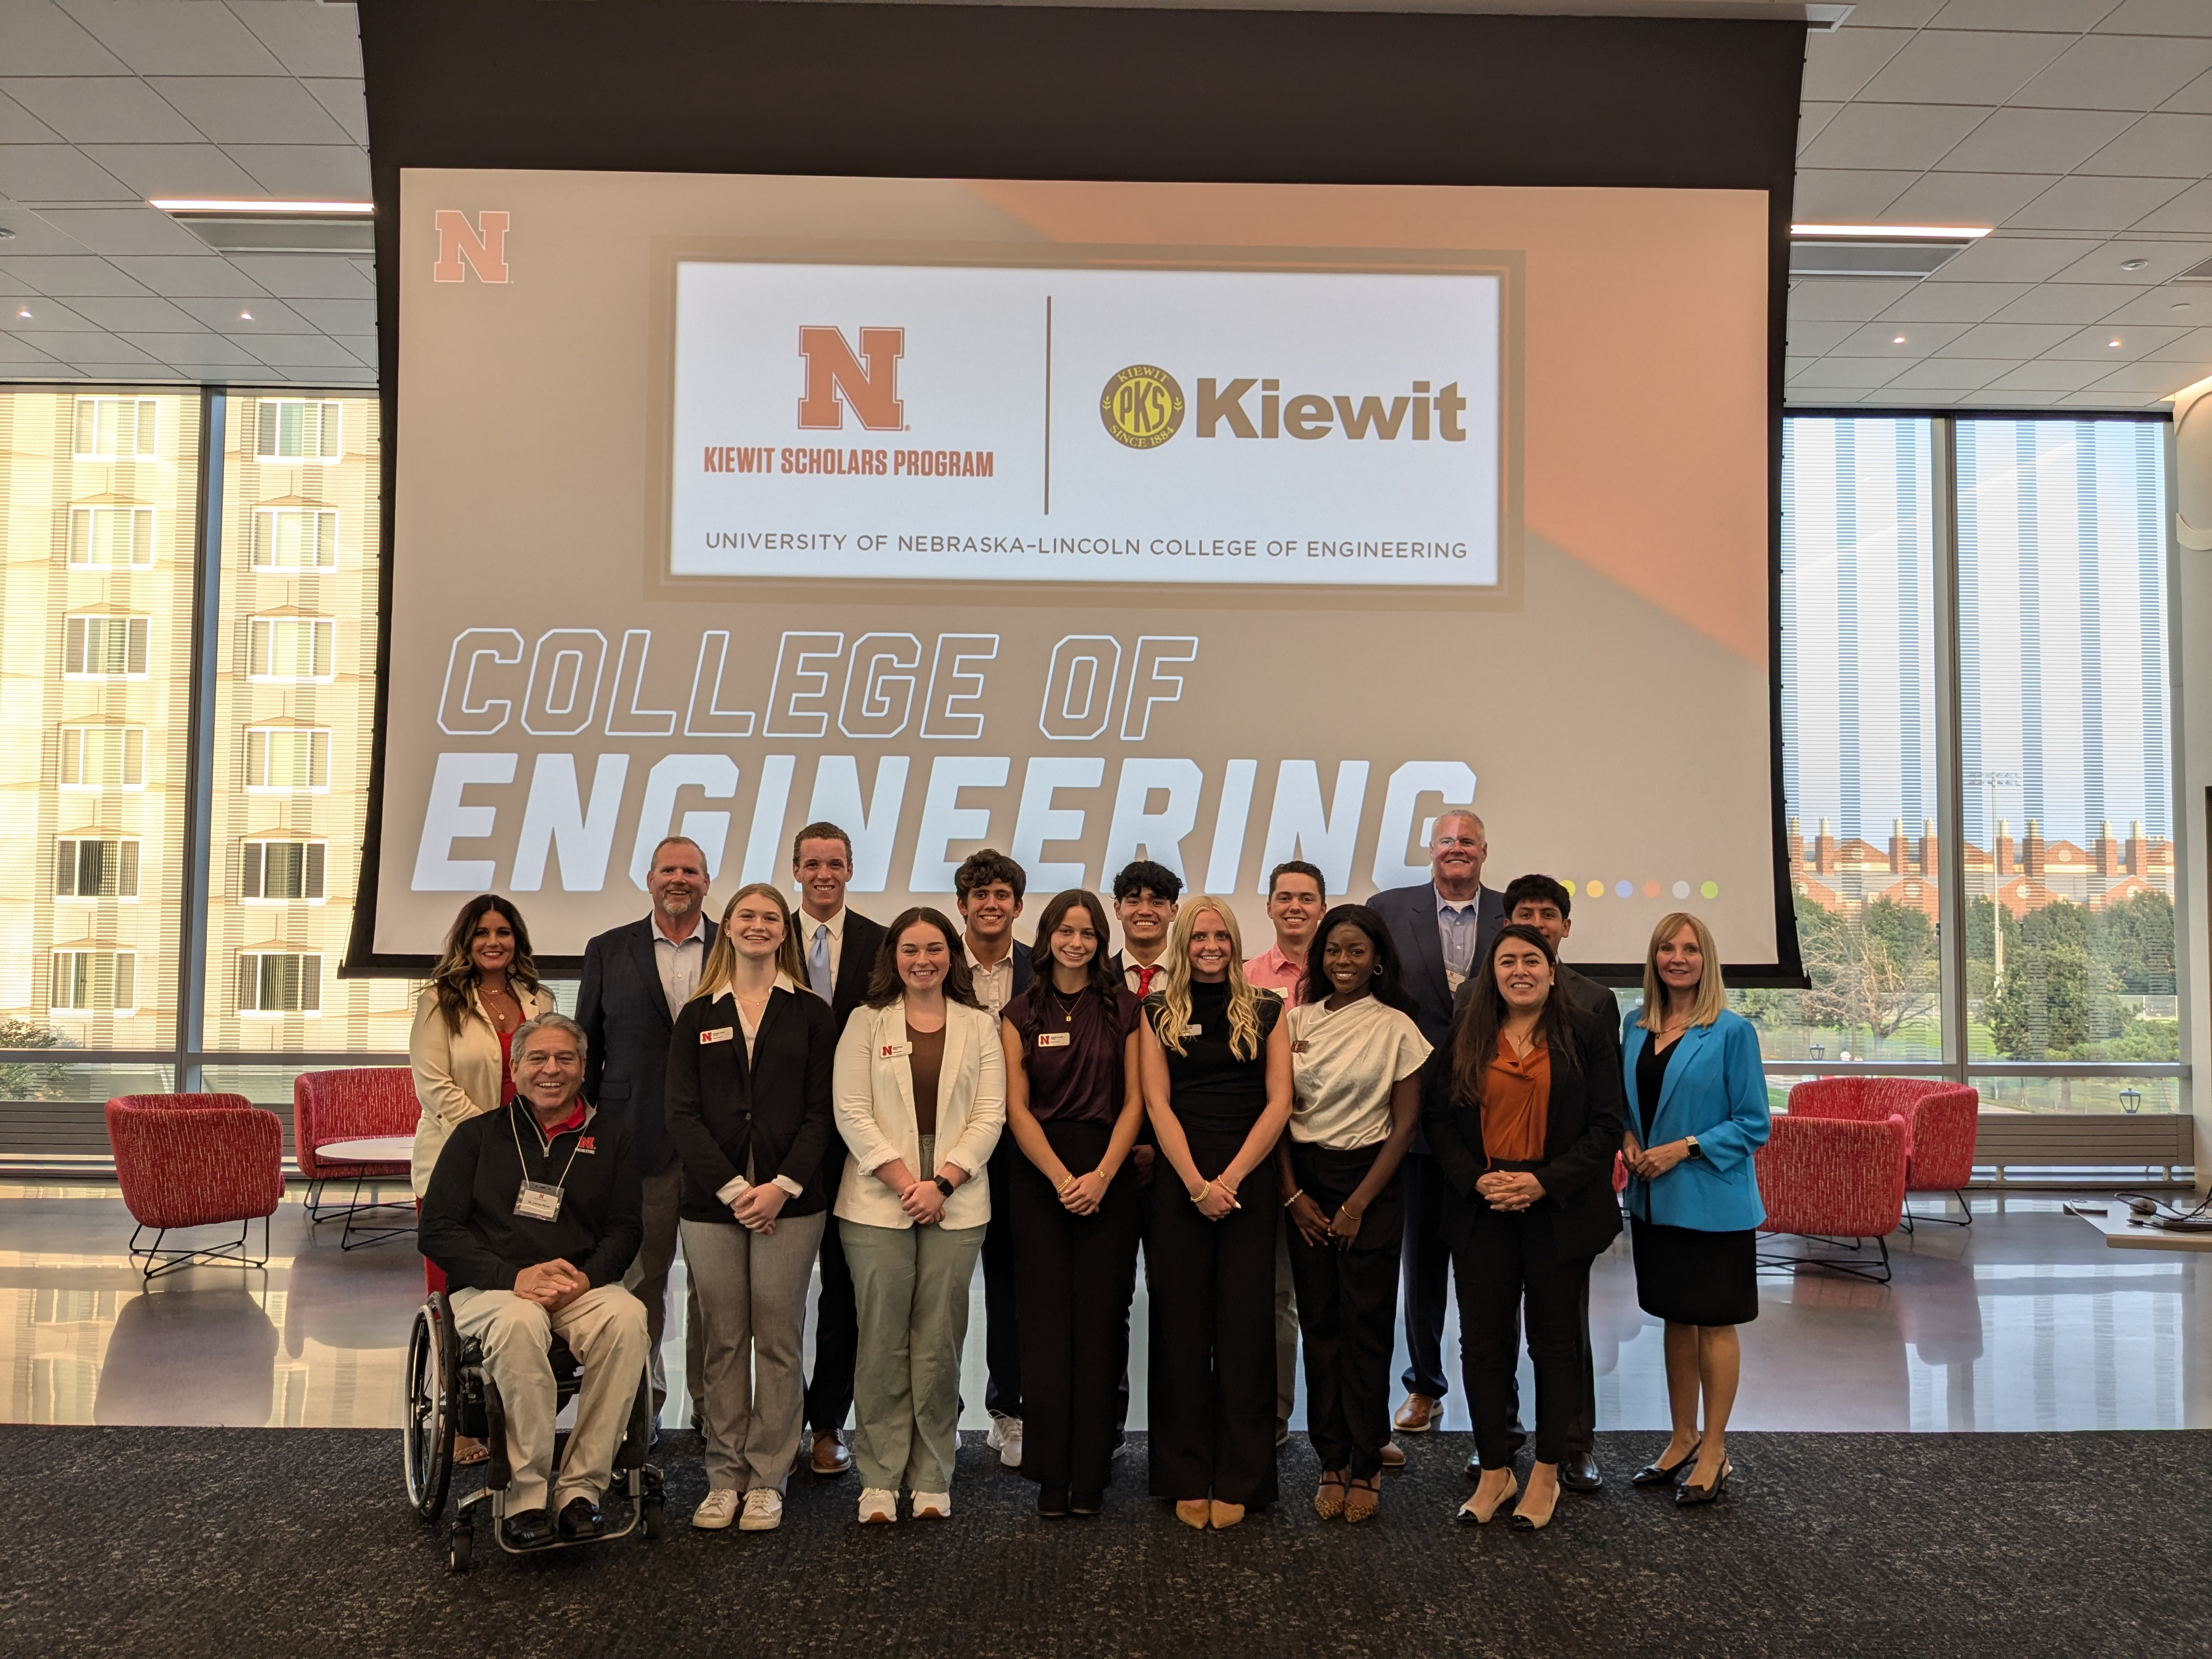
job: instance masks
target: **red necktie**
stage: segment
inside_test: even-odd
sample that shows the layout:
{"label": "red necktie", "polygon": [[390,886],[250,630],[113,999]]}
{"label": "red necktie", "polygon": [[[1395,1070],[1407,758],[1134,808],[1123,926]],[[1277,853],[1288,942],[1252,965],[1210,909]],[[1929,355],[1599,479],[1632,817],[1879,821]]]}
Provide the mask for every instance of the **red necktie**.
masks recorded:
{"label": "red necktie", "polygon": [[1153,978],[1160,971],[1158,964],[1139,966],[1136,970],[1139,976],[1139,983],[1137,994],[1141,1000],[1148,995],[1149,988]]}

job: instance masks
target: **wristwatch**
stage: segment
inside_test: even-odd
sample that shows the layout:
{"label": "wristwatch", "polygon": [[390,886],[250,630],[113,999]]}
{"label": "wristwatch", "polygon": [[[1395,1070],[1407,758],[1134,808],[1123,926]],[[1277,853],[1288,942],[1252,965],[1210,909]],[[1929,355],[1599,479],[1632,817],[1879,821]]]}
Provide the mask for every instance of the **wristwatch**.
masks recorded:
{"label": "wristwatch", "polygon": [[1690,1158],[1701,1158],[1702,1154],[1699,1144],[1696,1137],[1692,1135],[1686,1138],[1686,1156]]}
{"label": "wristwatch", "polygon": [[931,1176],[933,1183],[948,1200],[954,1191],[953,1184],[946,1178],[940,1174]]}

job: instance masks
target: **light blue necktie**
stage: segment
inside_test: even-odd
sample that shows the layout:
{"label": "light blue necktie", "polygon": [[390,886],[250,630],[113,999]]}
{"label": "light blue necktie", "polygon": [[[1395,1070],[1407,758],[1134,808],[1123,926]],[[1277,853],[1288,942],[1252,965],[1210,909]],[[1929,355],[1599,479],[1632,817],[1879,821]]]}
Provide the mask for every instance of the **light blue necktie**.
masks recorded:
{"label": "light blue necktie", "polygon": [[826,923],[818,923],[809,953],[809,972],[812,989],[825,1001],[833,1001],[833,981],[829,951],[829,928]]}

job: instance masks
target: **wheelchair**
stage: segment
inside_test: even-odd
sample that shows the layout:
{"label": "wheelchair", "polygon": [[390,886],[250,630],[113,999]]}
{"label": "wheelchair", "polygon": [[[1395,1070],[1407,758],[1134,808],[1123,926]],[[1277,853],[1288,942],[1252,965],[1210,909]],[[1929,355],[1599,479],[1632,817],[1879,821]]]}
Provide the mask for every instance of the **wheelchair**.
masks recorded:
{"label": "wheelchair", "polygon": [[[652,1437],[649,1376],[641,1376],[623,1437],[617,1450],[607,1497],[620,1492],[630,1499],[628,1521],[591,1539],[556,1539],[524,1551],[507,1542],[503,1526],[513,1471],[507,1458],[502,1404],[477,1342],[459,1338],[447,1294],[440,1289],[416,1311],[408,1346],[403,1449],[408,1500],[425,1522],[435,1522],[443,1513],[453,1472],[455,1437],[464,1434],[484,1441],[489,1451],[483,1488],[460,1498],[448,1530],[448,1567],[462,1574],[472,1565],[476,1509],[488,1507],[495,1543],[508,1554],[531,1554],[616,1540],[635,1533],[648,1540],[663,1532],[665,1501],[661,1471],[645,1461]],[[582,1366],[556,1334],[549,1352],[556,1382],[557,1411],[577,1395]],[[568,1446],[568,1432],[556,1434],[553,1468],[557,1471]]]}

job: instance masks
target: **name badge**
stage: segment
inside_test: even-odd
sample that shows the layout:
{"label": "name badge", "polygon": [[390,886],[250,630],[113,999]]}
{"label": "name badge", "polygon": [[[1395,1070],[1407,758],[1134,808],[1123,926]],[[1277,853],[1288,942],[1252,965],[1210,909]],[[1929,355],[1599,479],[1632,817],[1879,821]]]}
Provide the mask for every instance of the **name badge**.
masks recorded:
{"label": "name badge", "polygon": [[1039,1032],[1036,1040],[1038,1048],[1065,1048],[1070,1046],[1072,1040],[1072,1032]]}
{"label": "name badge", "polygon": [[1187,1024],[1182,1028],[1181,1035],[1186,1037],[1194,1036],[1201,1035],[1203,1030],[1202,1024],[1194,1022]]}
{"label": "name badge", "polygon": [[514,1212],[526,1218],[548,1223],[557,1220],[562,1200],[562,1187],[532,1182],[526,1179],[522,1183],[514,1206]]}
{"label": "name badge", "polygon": [[1446,976],[1449,988],[1455,993],[1469,975],[1453,970],[1447,967]]}
{"label": "name badge", "polygon": [[699,1041],[702,1045],[732,1041],[734,1035],[734,1027],[723,1027],[701,1031]]}
{"label": "name badge", "polygon": [[1309,1044],[1306,1039],[1297,1039],[1291,1044],[1291,1052],[1295,1054],[1303,1054],[1308,1051]]}
{"label": "name badge", "polygon": [[880,1046],[878,1057],[885,1059],[906,1058],[912,1054],[912,1043],[906,1042],[887,1042]]}

